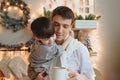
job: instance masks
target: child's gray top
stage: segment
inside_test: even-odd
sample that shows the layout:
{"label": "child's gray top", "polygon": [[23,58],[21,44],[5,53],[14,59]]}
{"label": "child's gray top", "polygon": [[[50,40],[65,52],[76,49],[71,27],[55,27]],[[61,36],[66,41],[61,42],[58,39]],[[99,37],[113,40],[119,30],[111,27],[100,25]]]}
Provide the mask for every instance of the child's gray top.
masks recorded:
{"label": "child's gray top", "polygon": [[58,45],[55,43],[52,45],[45,45],[37,41],[35,41],[33,45],[32,44],[30,54],[28,59],[30,63],[30,66],[33,67],[36,72],[40,72],[40,71],[44,69],[42,68],[45,68],[49,70],[50,66],[51,63],[53,59],[59,56],[63,53],[64,50],[62,46]]}

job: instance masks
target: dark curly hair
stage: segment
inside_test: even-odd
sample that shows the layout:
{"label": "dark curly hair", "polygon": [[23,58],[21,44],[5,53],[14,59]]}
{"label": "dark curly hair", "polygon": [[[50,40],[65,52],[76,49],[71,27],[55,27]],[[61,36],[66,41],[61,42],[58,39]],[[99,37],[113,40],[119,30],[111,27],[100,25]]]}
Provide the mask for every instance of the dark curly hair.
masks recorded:
{"label": "dark curly hair", "polygon": [[54,35],[55,32],[54,27],[51,21],[51,20],[46,17],[40,17],[36,19],[32,22],[31,27],[31,29],[33,33],[33,35],[34,35],[39,38],[49,38],[53,35]]}

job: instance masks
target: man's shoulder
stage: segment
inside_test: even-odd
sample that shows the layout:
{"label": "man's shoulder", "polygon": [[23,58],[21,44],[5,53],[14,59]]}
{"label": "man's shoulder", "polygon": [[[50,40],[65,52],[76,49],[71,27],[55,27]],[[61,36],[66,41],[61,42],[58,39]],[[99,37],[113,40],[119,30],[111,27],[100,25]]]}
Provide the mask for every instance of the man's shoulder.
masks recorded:
{"label": "man's shoulder", "polygon": [[74,43],[80,46],[85,47],[85,46],[82,42],[77,39],[73,39]]}
{"label": "man's shoulder", "polygon": [[74,42],[77,46],[76,50],[82,51],[87,49],[87,48],[82,42],[77,39],[74,39]]}

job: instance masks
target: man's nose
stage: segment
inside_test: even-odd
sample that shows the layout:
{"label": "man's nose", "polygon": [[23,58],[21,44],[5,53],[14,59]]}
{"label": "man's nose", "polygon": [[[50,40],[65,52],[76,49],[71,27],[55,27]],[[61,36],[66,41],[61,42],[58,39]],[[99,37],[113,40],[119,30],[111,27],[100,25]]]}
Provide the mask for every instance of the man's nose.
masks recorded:
{"label": "man's nose", "polygon": [[61,25],[58,29],[58,32],[62,32],[63,29]]}

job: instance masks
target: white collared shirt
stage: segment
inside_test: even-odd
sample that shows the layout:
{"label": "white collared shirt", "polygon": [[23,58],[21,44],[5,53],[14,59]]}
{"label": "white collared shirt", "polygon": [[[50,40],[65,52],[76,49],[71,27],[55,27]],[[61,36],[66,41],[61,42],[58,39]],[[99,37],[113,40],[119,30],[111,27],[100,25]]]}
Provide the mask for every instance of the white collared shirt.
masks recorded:
{"label": "white collared shirt", "polygon": [[[91,61],[89,53],[87,47],[82,44],[82,43],[75,39],[73,39],[70,43],[68,47],[63,56],[60,57],[62,57],[61,60],[63,61],[61,61],[63,65],[63,67],[71,68],[73,70],[90,78],[93,80],[94,80],[95,76],[95,75]],[[65,57],[66,59],[67,60],[64,59]]]}

